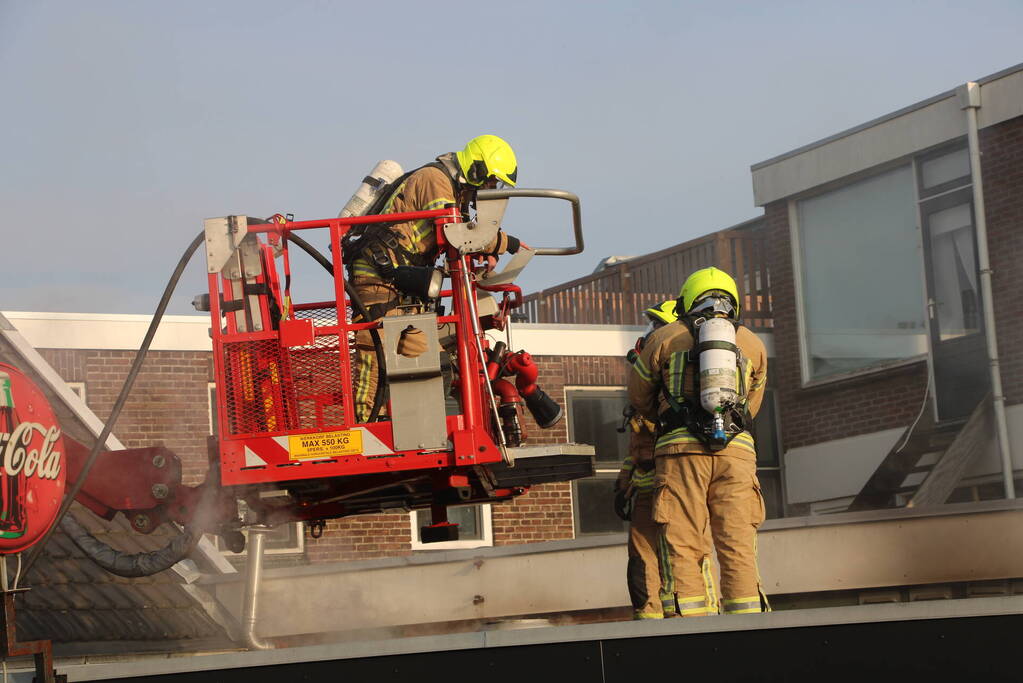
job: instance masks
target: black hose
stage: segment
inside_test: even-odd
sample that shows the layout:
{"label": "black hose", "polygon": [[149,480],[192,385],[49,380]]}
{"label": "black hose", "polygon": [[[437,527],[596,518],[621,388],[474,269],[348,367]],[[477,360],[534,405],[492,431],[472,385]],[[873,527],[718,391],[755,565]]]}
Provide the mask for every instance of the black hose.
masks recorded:
{"label": "black hose", "polygon": [[187,528],[177,535],[164,547],[150,552],[126,553],[115,549],[91,535],[72,515],[68,514],[61,519],[60,528],[87,557],[105,571],[122,577],[133,578],[148,576],[167,570],[188,556],[202,535],[202,529],[192,530]]}
{"label": "black hose", "polygon": [[[200,232],[184,252],[166,286],[146,334],[108,418],[99,436],[94,443],[82,470],[75,482],[68,491],[52,526],[28,554],[23,572],[27,574],[40,554],[46,542],[58,526],[64,527],[62,521],[88,477],[89,472],[111,432],[125,404],[155,335],[176,286],[185,268],[197,249],[205,240],[205,232]],[[179,560],[185,556],[192,546],[190,544]],[[173,546],[179,539],[175,538],[167,547]],[[185,536],[190,532],[184,532],[179,536]]]}
{"label": "black hose", "polygon": [[[383,344],[378,329],[372,327],[369,331],[374,344],[375,353],[379,371],[373,405],[368,421],[372,422],[376,420],[384,404],[385,389],[383,379],[386,373],[386,365]],[[334,277],[334,268],[332,262],[308,242],[294,234],[290,234],[287,239],[293,242],[302,249]],[[355,289],[348,281],[344,280],[345,291],[355,310],[366,323],[371,321],[369,312],[363,304]]]}

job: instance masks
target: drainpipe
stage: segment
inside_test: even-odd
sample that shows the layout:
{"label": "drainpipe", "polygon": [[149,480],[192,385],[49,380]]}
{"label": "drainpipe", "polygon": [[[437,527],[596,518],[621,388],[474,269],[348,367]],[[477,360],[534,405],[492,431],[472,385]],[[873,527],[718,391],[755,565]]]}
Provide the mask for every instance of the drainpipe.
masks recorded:
{"label": "drainpipe", "polygon": [[246,644],[251,649],[271,649],[273,645],[258,637],[255,632],[257,619],[258,591],[261,583],[263,555],[266,534],[271,530],[268,526],[257,525],[248,528],[248,560],[246,570],[246,579],[242,618],[243,634]]}
{"label": "drainpipe", "polygon": [[981,88],[977,82],[968,82],[956,90],[961,106],[966,112],[973,198],[974,205],[982,310],[983,310],[997,440],[1002,467],[1005,495],[1007,499],[1015,498],[1013,468],[998,355],[990,266],[979,142],[977,110],[981,107]]}

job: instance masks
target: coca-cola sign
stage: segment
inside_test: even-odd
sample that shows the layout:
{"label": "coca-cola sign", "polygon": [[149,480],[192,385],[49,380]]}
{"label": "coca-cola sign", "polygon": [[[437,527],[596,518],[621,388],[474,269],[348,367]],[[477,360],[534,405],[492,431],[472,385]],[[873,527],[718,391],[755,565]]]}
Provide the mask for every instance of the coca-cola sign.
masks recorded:
{"label": "coca-cola sign", "polygon": [[63,498],[66,480],[66,462],[60,426],[46,398],[36,385],[15,367],[0,363],[0,554],[19,552],[29,547],[41,538],[53,523]]}

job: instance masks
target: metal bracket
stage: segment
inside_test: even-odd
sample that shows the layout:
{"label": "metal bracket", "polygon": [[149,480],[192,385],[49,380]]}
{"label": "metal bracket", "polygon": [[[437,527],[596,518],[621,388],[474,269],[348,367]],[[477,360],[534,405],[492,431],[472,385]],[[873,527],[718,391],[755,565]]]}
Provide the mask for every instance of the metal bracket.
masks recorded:
{"label": "metal bracket", "polygon": [[[434,313],[386,317],[382,319],[386,369],[391,402],[391,420],[395,451],[446,447],[448,441],[445,414],[444,388],[440,362],[441,349],[438,338],[437,317]],[[425,337],[427,349],[420,355],[412,359],[398,354],[397,348],[402,332],[409,326],[419,329]]]}
{"label": "metal bracket", "polygon": [[230,216],[205,219],[204,224],[208,270],[210,274],[220,273],[224,268],[243,240],[248,234],[248,217],[243,215]]}
{"label": "metal bracket", "polygon": [[521,246],[518,251],[508,262],[502,270],[485,273],[479,278],[483,285],[496,285],[511,284],[525,268],[532,259],[536,252],[532,249]]}
{"label": "metal bracket", "polygon": [[450,223],[443,226],[444,236],[448,243],[453,246],[463,255],[471,253],[482,253],[488,245],[496,239],[499,226],[492,223],[488,224],[473,221],[466,223]]}

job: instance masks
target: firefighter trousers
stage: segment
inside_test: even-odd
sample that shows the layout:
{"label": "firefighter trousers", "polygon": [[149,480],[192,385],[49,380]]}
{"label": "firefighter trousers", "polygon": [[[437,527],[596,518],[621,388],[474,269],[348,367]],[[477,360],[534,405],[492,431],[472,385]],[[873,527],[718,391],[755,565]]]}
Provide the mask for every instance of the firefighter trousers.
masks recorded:
{"label": "firefighter trousers", "polygon": [[[359,330],[355,336],[355,348],[352,377],[356,422],[363,423],[367,421],[372,409],[379,379],[379,371],[374,344],[369,330]],[[377,314],[370,320],[377,320],[381,317],[390,316],[399,314],[399,296],[395,289],[384,284],[370,283],[355,283],[354,288],[362,303],[367,308],[373,307],[373,313]],[[364,322],[359,315],[355,315],[352,322]]]}
{"label": "firefighter trousers", "polygon": [[627,580],[634,619],[656,619],[676,616],[674,592],[661,526],[652,519],[652,492],[640,492],[634,496],[629,530]]}
{"label": "firefighter trousers", "polygon": [[725,455],[680,454],[657,456],[653,509],[653,518],[662,525],[680,616],[701,616],[717,612],[711,583],[709,556],[705,543],[705,531],[709,525],[720,569],[722,612],[735,614],[767,611],[769,607],[762,590],[756,555],[756,534],[766,515],[754,459]]}

